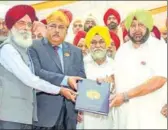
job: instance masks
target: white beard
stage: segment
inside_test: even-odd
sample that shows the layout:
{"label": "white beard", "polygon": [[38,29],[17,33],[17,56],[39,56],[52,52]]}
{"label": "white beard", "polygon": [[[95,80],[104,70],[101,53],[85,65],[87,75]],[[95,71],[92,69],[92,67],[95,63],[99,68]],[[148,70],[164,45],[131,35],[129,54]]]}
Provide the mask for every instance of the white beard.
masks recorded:
{"label": "white beard", "polygon": [[13,38],[13,39],[16,43],[18,45],[21,47],[26,48],[30,47],[32,44],[32,35],[31,31],[27,31],[21,30],[18,31],[14,26],[11,30],[11,34]]}
{"label": "white beard", "polygon": [[107,51],[106,49],[102,49],[100,50],[91,50],[90,53],[94,61],[95,60],[100,60],[106,57]]}
{"label": "white beard", "polygon": [[0,42],[6,41],[5,40],[9,37],[5,36],[0,36]]}

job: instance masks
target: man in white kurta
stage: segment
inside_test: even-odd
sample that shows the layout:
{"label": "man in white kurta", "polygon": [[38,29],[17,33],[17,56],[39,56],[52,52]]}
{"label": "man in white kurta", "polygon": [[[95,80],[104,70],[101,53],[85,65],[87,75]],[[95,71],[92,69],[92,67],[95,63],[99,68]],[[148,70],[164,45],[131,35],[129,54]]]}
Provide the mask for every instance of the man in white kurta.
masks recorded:
{"label": "man in white kurta", "polygon": [[115,128],[124,129],[160,129],[167,128],[167,119],[160,113],[161,109],[167,102],[167,87],[166,83],[167,79],[167,47],[165,43],[153,37],[146,33],[145,34],[142,39],[139,38],[139,45],[137,48],[138,42],[138,37],[141,37],[140,31],[143,34],[143,29],[148,28],[148,33],[152,26],[152,22],[148,23],[144,22],[145,18],[149,21],[153,18],[145,11],[135,11],[133,16],[129,16],[126,20],[127,29],[129,30],[129,34],[132,40],[129,41],[121,46],[118,51],[115,58],[115,72],[114,77],[115,75],[116,92],[116,96],[113,100],[111,106],[115,107],[115,120],[117,124]]}
{"label": "man in white kurta", "polygon": [[[106,39],[110,39],[108,29],[105,27],[100,26],[96,26],[91,29],[90,30],[86,36],[86,39],[87,45],[90,50],[90,55],[87,56],[87,62],[85,59],[85,71],[87,78],[92,80],[103,79],[112,75],[113,75],[114,71],[114,63],[113,59],[109,58],[106,56],[107,50],[107,46],[111,45],[109,40],[103,40]],[[109,116],[105,116],[91,113],[87,112],[84,112],[83,116],[83,120],[82,122],[78,124],[78,128],[86,129],[112,129],[113,127],[113,122],[112,111],[111,109],[108,115]]]}

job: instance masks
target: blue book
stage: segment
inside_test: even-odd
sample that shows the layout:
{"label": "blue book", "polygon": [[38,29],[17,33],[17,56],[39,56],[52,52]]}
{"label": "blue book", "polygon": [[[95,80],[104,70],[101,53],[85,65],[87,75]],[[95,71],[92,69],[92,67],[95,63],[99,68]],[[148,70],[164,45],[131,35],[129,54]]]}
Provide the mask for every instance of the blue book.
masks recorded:
{"label": "blue book", "polygon": [[78,95],[76,99],[76,103],[75,108],[77,110],[89,112],[98,114],[105,115],[107,116],[109,112],[109,104],[110,88],[110,84],[108,83],[103,83],[99,84],[95,81],[87,79],[83,79],[83,80],[78,82]]}

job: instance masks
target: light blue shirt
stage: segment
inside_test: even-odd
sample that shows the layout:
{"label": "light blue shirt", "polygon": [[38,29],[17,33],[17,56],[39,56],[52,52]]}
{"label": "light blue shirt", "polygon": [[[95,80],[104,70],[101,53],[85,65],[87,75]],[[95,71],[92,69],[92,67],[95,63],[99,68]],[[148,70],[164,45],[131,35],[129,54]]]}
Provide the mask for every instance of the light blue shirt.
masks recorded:
{"label": "light blue shirt", "polygon": [[[58,53],[60,59],[63,72],[64,72],[64,68],[63,55],[63,48],[61,43],[58,47],[57,53]],[[66,76],[65,76],[61,83],[61,86],[68,86],[68,78],[70,77]]]}

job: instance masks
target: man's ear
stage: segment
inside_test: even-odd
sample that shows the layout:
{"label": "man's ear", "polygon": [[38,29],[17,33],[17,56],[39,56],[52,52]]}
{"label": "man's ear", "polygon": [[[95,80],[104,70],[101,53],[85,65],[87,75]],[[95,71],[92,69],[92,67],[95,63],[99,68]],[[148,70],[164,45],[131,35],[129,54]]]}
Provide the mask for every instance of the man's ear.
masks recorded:
{"label": "man's ear", "polygon": [[66,30],[66,34],[67,36],[68,32],[69,25]]}

